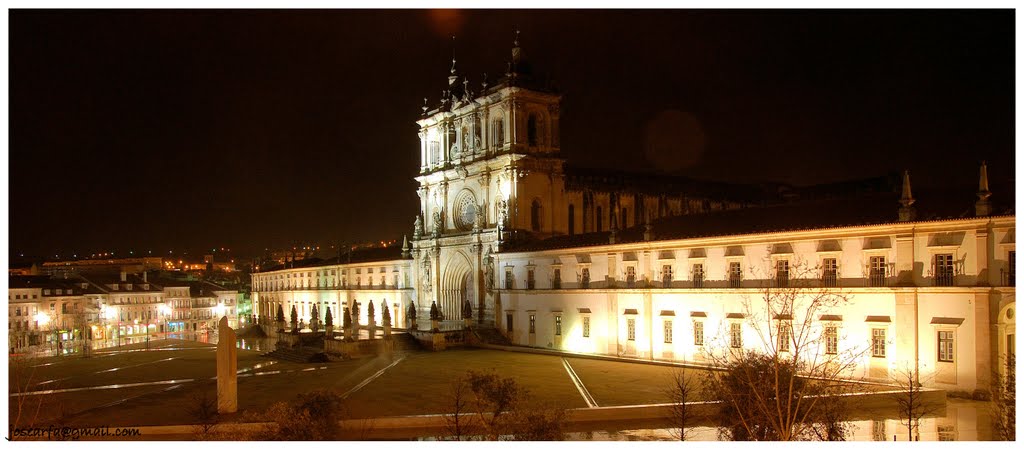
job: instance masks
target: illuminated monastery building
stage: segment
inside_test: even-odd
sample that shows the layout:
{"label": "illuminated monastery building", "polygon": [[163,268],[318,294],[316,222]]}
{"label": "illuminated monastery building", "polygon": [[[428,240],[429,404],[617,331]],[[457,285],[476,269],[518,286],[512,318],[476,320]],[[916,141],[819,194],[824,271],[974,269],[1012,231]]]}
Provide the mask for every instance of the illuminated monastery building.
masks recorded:
{"label": "illuminated monastery building", "polygon": [[[824,290],[847,296],[849,302],[811,318],[823,336],[819,351],[829,353],[863,349],[854,376],[880,380],[916,361],[927,385],[968,390],[985,388],[993,370],[1005,371],[1006,354],[1014,352],[1015,217],[1012,208],[1012,188],[992,196],[983,164],[977,192],[943,192],[915,197],[908,174],[814,187],[777,189],[700,182],[674,177],[603,172],[576,168],[559,156],[559,95],[535,82],[516,45],[508,73],[494,84],[478,83],[479,92],[453,66],[441,104],[424,107],[420,125],[419,209],[410,238],[400,247],[363,249],[329,260],[310,259],[261,270],[253,275],[254,309],[262,323],[271,324],[280,304],[288,316],[293,305],[306,324],[315,303],[322,319],[328,306],[338,318],[343,309],[359,303],[359,323],[367,324],[367,303],[375,303],[375,323],[380,324],[381,302],[388,304],[396,328],[406,327],[408,306],[416,305],[419,328],[426,330],[431,304],[437,304],[449,328],[461,325],[463,303],[470,302],[476,326],[486,334],[495,330],[516,345],[643,359],[701,362],[712,346],[765,349],[746,314],[745,303],[763,296],[766,288]],[[774,317],[778,323],[794,317]]]}

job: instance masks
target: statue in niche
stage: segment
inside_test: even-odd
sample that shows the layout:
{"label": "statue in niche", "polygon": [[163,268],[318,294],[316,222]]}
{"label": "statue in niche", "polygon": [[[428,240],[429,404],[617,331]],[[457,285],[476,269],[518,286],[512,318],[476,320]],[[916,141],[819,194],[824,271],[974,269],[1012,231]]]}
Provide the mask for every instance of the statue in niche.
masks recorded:
{"label": "statue in niche", "polygon": [[483,229],[485,225],[485,221],[484,217],[485,213],[485,207],[482,205],[475,205],[475,212],[473,228],[473,232],[479,232]]}
{"label": "statue in niche", "polygon": [[430,264],[429,257],[429,253],[425,253],[423,261],[423,265],[421,273],[421,283],[423,287],[424,292],[430,292],[431,288]]}
{"label": "statue in niche", "polygon": [[419,239],[423,234],[423,224],[421,215],[417,215],[415,219],[414,226],[414,238]]}
{"label": "statue in niche", "polygon": [[435,211],[433,214],[433,231],[434,237],[439,237],[443,231],[443,227],[442,216],[440,211]]}
{"label": "statue in niche", "polygon": [[485,282],[485,286],[488,291],[492,290],[494,282],[493,259],[490,246],[489,245],[485,252],[484,263],[484,269],[485,273],[484,278]]}
{"label": "statue in niche", "polygon": [[500,199],[498,204],[497,225],[499,231],[503,231],[506,227],[507,215],[507,203],[504,199]]}

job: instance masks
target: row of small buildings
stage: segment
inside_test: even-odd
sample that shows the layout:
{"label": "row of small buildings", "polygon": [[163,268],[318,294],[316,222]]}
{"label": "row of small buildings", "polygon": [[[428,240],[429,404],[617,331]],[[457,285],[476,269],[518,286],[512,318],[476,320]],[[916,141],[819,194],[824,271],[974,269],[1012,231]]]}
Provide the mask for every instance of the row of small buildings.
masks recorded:
{"label": "row of small buildings", "polygon": [[220,317],[227,316],[232,327],[238,324],[238,292],[207,281],[158,278],[150,280],[149,271],[131,275],[123,271],[118,274],[80,274],[13,276],[9,277],[9,346],[12,354],[41,349],[63,349],[69,342],[77,346],[85,342],[93,344],[127,342],[170,333],[199,334],[214,330]]}

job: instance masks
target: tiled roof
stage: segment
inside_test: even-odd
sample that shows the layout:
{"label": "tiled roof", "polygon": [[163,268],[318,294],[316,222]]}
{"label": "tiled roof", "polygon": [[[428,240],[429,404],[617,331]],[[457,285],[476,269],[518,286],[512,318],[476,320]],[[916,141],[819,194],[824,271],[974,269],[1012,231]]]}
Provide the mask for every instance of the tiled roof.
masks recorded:
{"label": "tiled roof", "polygon": [[325,259],[317,258],[309,258],[300,260],[284,265],[277,265],[261,270],[261,272],[267,272],[295,268],[318,267],[342,264],[352,264],[407,259],[402,257],[402,250],[400,246],[396,245],[387,247],[379,247],[359,248],[354,250],[347,254],[343,253],[339,258],[337,256]]}
{"label": "tiled roof", "polygon": [[685,195],[693,197],[727,201],[750,203],[760,203],[773,200],[773,187],[758,185],[745,185],[696,180],[686,177],[657,173],[630,172],[578,167],[568,163],[564,167],[566,190],[575,191],[586,189],[602,192],[616,192],[622,194],[642,193],[652,195],[664,194],[673,195]]}
{"label": "tiled roof", "polygon": [[[126,275],[125,281],[121,282],[120,274],[113,274],[91,273],[86,275],[82,273],[76,276],[95,285],[101,292],[108,293],[141,292],[158,292],[162,290],[160,286],[148,281],[144,281],[141,276],[135,275]],[[109,285],[118,285],[116,290],[110,288]]]}
{"label": "tiled roof", "polygon": [[[847,197],[837,196],[770,206],[739,209],[661,218],[652,222],[653,240],[667,240],[749,234],[892,223],[898,221],[899,197],[896,192],[874,192]],[[933,190],[914,191],[917,214],[916,221],[974,218],[974,197],[969,191]],[[557,236],[541,240],[525,238],[509,241],[503,251],[528,251],[605,245],[609,243],[610,231],[569,236]],[[642,224],[617,232],[616,243],[638,242],[643,240],[644,228]],[[994,197],[992,216],[1014,214],[1012,196],[1006,196],[998,203]]]}

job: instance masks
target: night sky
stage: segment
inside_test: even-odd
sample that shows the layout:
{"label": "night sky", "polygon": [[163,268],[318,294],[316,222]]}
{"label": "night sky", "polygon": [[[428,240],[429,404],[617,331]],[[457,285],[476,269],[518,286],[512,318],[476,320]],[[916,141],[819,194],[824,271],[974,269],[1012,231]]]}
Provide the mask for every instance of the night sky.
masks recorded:
{"label": "night sky", "polygon": [[525,11],[341,11],[10,11],[9,193],[11,253],[52,257],[107,251],[162,254],[227,246],[241,256],[302,241],[326,243],[397,239],[410,232],[418,203],[414,178],[419,168],[417,121],[424,96],[434,105],[446,83],[454,33],[458,69],[478,90],[483,71],[493,83],[505,70],[515,29],[520,29],[524,57],[563,94],[561,139],[564,156],[579,166],[669,172],[701,179],[741,182],[775,181],[803,185],[881,175],[910,168],[915,186],[960,185],[974,189],[979,160],[988,160],[990,177],[1006,181],[1014,178],[1014,17],[1012,11],[961,12]]}

